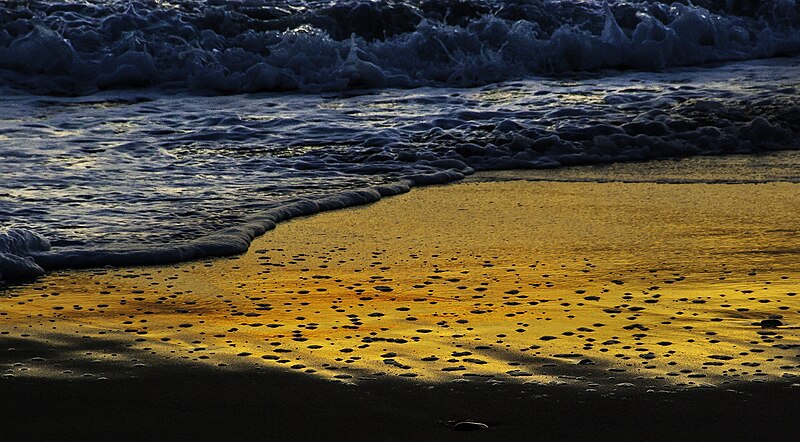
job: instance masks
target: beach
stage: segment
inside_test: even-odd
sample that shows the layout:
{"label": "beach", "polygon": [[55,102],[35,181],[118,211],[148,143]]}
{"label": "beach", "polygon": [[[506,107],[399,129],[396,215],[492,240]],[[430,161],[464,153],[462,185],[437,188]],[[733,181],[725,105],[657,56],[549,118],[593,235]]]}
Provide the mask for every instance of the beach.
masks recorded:
{"label": "beach", "polygon": [[[797,236],[800,231],[798,184],[789,182],[725,183],[718,181],[669,183],[652,176],[642,182],[582,181],[566,170],[569,181],[545,180],[537,172],[483,173],[453,185],[425,187],[369,205],[290,220],[256,240],[245,255],[166,266],[55,272],[27,285],[8,287],[0,297],[1,392],[14,401],[4,403],[12,435],[45,434],[55,426],[31,426],[42,408],[50,419],[86,423],[65,434],[94,437],[122,432],[129,416],[140,416],[134,435],[146,437],[156,431],[178,435],[229,434],[252,439],[260,435],[346,438],[347,431],[389,439],[449,437],[458,421],[484,422],[492,438],[648,438],[782,435],[795,431],[800,402],[798,316],[800,312]],[[683,170],[705,169],[702,160],[684,160]],[[663,172],[673,163],[667,160],[654,168]],[[88,425],[99,415],[106,424]]]}
{"label": "beach", "polygon": [[39,0],[4,2],[0,10],[0,370],[0,440],[718,440],[793,440],[800,431],[800,81],[800,3],[788,0],[745,2],[710,0],[355,0],[344,2],[309,0]]}

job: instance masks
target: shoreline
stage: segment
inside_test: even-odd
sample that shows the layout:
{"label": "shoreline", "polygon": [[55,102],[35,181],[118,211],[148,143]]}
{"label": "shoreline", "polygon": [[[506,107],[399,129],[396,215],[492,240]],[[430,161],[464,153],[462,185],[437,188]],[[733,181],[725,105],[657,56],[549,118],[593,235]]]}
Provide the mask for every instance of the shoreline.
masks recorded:
{"label": "shoreline", "polygon": [[[461,170],[450,169],[427,175],[408,177],[394,183],[352,190],[318,199],[303,199],[249,215],[246,223],[229,227],[182,244],[143,249],[124,249],[60,250],[51,253],[49,249],[42,250],[40,243],[49,243],[43,238],[34,238],[28,256],[11,254],[12,260],[5,263],[7,280],[0,279],[0,288],[30,282],[50,272],[63,270],[75,271],[107,267],[144,267],[186,263],[210,259],[237,256],[247,252],[255,240],[285,222],[332,211],[349,209],[372,204],[386,197],[401,195],[416,188],[472,182],[496,181],[583,182],[595,183],[724,184],[800,183],[793,167],[800,162],[798,151],[790,149],[762,154],[700,155],[603,164],[571,165],[554,168],[531,169]],[[755,177],[743,179],[743,174],[751,175],[755,173]],[[643,166],[646,170],[638,170],[638,166]]]}

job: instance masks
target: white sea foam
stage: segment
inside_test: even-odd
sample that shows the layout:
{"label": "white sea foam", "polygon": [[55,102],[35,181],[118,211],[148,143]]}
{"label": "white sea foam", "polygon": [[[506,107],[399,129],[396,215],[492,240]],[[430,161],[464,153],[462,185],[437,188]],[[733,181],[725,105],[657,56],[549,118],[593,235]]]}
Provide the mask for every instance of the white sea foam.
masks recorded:
{"label": "white sea foam", "polygon": [[0,231],[0,281],[12,279],[27,278],[43,275],[44,271],[34,260],[31,256],[33,254],[50,250],[50,244],[48,240],[42,236],[32,231],[21,229],[11,229],[4,231]]}
{"label": "white sea foam", "polygon": [[761,58],[800,52],[800,9],[795,1],[730,2],[702,0],[692,2],[625,1],[501,0],[479,1],[441,0],[409,1],[296,2],[172,0],[163,2],[121,1],[11,2],[0,14],[0,72],[9,84],[45,93],[84,94],[100,89],[132,87],[157,84],[225,93],[296,90],[309,92],[332,91],[354,88],[479,85],[537,74],[617,68],[656,69],[700,63]]}

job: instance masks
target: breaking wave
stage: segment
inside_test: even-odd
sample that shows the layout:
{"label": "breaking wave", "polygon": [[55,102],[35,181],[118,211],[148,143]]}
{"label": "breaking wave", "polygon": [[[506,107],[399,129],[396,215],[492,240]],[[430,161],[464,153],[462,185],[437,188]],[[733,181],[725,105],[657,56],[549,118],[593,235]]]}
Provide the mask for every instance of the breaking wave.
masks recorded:
{"label": "breaking wave", "polygon": [[0,76],[8,85],[41,93],[79,95],[101,90],[157,85],[218,93],[298,90],[309,93],[361,88],[480,85],[532,75],[607,69],[659,69],[703,63],[771,57],[800,52],[800,8],[795,0],[741,1],[711,0],[680,1],[669,4],[655,1],[473,0],[372,1],[321,2],[308,1],[234,0],[105,1],[33,1],[9,1],[0,14]]}

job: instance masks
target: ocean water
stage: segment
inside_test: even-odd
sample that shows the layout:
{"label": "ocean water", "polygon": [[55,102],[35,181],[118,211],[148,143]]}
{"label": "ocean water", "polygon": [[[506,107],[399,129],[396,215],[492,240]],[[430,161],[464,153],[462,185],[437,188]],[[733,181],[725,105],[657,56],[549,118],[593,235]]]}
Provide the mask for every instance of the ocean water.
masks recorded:
{"label": "ocean water", "polygon": [[[200,1],[8,1],[0,5],[0,269],[0,280],[31,276],[56,268],[163,263],[244,252],[252,239],[286,218],[369,202],[425,184],[447,183],[481,170],[541,169],[703,155],[760,154],[800,148],[800,4],[792,0],[751,1],[698,0],[694,2],[509,0],[483,1],[320,1],[214,0]],[[741,167],[741,182],[794,181],[797,155],[770,156],[768,174]]]}

